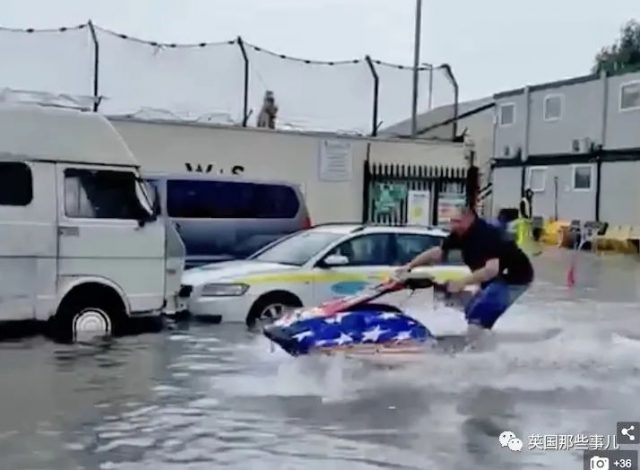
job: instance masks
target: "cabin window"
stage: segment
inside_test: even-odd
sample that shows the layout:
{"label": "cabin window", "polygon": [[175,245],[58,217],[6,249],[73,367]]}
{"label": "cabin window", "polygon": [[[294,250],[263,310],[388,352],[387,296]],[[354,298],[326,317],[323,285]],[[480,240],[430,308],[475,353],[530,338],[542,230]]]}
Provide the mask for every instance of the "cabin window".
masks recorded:
{"label": "cabin window", "polygon": [[572,169],[572,186],[574,191],[589,191],[593,189],[593,165],[574,165]]}
{"label": "cabin window", "polygon": [[620,110],[623,111],[637,110],[640,109],[640,81],[631,81],[633,82],[623,83],[620,87]]}
{"label": "cabin window", "polygon": [[28,165],[22,162],[0,162],[0,205],[7,206],[26,206],[30,204],[33,199],[33,182],[31,169]]}
{"label": "cabin window", "polygon": [[499,114],[498,112],[499,120],[499,124],[501,127],[512,126],[515,122],[515,114],[516,110],[515,103],[507,103],[499,105]]}
{"label": "cabin window", "polygon": [[527,187],[534,192],[544,192],[546,187],[546,181],[547,167],[530,167],[528,170]]}
{"label": "cabin window", "polygon": [[136,220],[140,218],[142,209],[136,193],[136,176],[131,172],[123,171],[76,169],[66,169],[65,174],[65,183],[64,187],[65,201],[65,214],[72,218],[109,219],[115,219]]}
{"label": "cabin window", "polygon": [[544,121],[557,121],[561,119],[563,114],[563,101],[564,103],[563,95],[557,94],[552,95],[548,95],[544,98],[543,107],[543,115]]}

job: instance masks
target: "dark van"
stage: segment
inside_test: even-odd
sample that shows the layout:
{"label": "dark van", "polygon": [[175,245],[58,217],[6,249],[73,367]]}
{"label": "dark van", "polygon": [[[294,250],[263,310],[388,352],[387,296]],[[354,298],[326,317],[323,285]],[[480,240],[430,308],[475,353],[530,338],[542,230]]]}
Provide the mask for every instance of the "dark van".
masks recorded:
{"label": "dark van", "polygon": [[190,268],[208,263],[245,258],[274,240],[288,234],[311,226],[311,222],[303,196],[298,186],[292,183],[231,177],[216,177],[201,175],[146,174],[144,179],[157,189],[162,212],[172,220],[181,236],[187,251],[186,267]]}

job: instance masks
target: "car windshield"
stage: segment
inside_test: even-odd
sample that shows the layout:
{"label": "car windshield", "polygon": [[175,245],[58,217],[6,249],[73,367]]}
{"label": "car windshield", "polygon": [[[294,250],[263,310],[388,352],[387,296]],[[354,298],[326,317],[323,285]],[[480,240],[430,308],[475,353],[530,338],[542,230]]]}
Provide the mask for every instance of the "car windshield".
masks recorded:
{"label": "car windshield", "polygon": [[343,236],[342,234],[329,232],[317,231],[307,231],[282,240],[267,248],[253,255],[250,259],[259,261],[301,266],[318,253]]}

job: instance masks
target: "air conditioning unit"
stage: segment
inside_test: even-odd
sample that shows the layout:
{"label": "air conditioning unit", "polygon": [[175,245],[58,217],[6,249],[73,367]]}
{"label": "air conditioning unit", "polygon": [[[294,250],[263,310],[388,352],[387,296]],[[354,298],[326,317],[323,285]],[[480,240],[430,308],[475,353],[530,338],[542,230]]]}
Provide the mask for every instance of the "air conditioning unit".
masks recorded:
{"label": "air conditioning unit", "polygon": [[572,139],[571,148],[573,153],[590,153],[593,149],[593,143],[592,139],[588,137],[585,137],[581,139]]}
{"label": "air conditioning unit", "polygon": [[580,153],[581,151],[581,143],[580,139],[572,139],[571,148],[572,152],[575,153]]}

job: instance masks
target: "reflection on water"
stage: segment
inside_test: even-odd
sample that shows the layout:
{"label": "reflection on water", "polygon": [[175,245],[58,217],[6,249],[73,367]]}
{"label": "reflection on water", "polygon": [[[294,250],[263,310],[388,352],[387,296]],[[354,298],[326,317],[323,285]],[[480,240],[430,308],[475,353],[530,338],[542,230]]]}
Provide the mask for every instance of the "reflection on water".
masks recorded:
{"label": "reflection on water", "polygon": [[[61,346],[39,338],[0,343],[2,386],[0,393],[0,468],[31,469],[297,469],[374,469],[442,469],[581,468],[581,452],[528,450],[527,435],[614,434],[617,420],[635,420],[640,414],[637,398],[640,391],[640,327],[637,298],[638,268],[627,261],[584,256],[578,266],[579,292],[568,292],[562,285],[567,256],[551,252],[538,261],[539,282],[499,324],[493,349],[478,352],[428,355],[407,363],[383,364],[337,358],[291,358],[236,326],[190,326],[183,329],[76,346]],[[455,312],[428,312],[428,326],[437,333],[461,332],[465,325]],[[526,441],[520,454],[499,447],[496,436],[509,429]]]}

